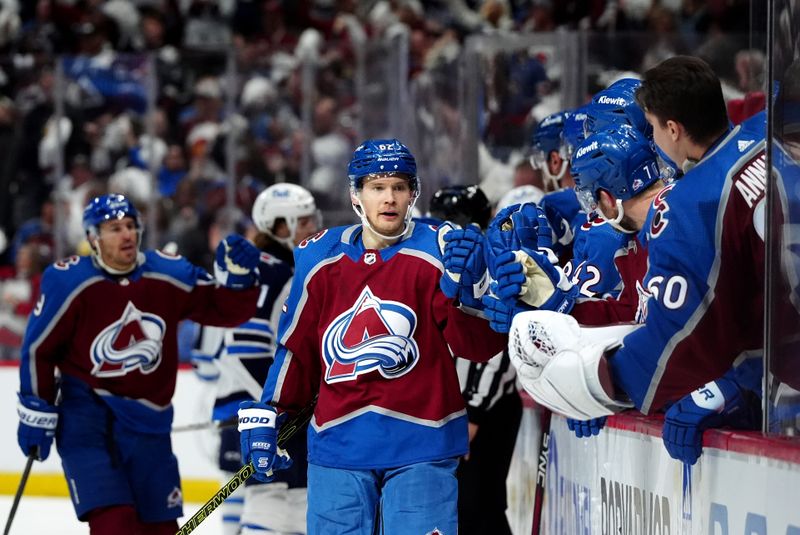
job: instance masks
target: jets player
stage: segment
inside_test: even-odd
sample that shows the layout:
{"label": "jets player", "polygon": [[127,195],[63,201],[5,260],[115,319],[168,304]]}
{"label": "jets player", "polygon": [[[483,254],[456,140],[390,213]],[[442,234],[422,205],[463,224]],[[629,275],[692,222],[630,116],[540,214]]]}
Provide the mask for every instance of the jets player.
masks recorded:
{"label": "jets player", "polygon": [[[580,328],[573,318],[544,311],[527,312],[517,316],[512,326],[513,352],[528,390],[542,403],[575,419],[594,418],[631,406],[649,414],[725,373],[740,354],[763,347],[763,264],[764,260],[763,217],[766,168],[763,125],[743,124],[730,131],[719,80],[706,63],[696,58],[681,56],[668,59],[647,72],[636,96],[654,130],[654,140],[674,162],[683,162],[684,177],[655,202],[648,228],[649,266],[644,285],[649,294],[643,314],[644,323],[621,339],[613,334],[585,344],[590,333]],[[707,406],[724,407],[727,397],[720,389],[708,388],[703,401]],[[551,342],[548,349],[541,351],[543,340]]]}
{"label": "jets player", "polygon": [[421,190],[414,157],[402,143],[395,139],[367,140],[356,149],[348,168],[352,205],[362,224],[327,229],[303,241],[295,250],[296,269],[286,308],[280,320],[275,361],[270,369],[260,402],[244,402],[239,411],[243,459],[253,460],[257,477],[267,481],[289,462],[285,453],[275,447],[275,437],[285,413],[303,409],[318,393],[318,400],[308,432],[308,534],[342,533],[372,535],[378,521],[383,533],[455,533],[457,529],[457,484],[455,474],[458,458],[467,453],[467,421],[452,354],[483,362],[504,349],[505,337],[495,334],[479,315],[481,286],[487,268],[482,262],[480,233],[441,226],[439,230],[411,222],[411,210]]}
{"label": "jets player", "polygon": [[23,343],[20,376],[18,441],[24,454],[47,459],[54,436],[78,519],[88,522],[92,534],[173,534],[177,529],[176,519],[182,515],[182,498],[177,461],[171,450],[170,434],[173,412],[171,405],[178,365],[176,333],[179,320],[186,318],[213,325],[233,326],[253,315],[258,291],[253,287],[258,252],[237,235],[220,242],[214,267],[228,287],[220,287],[208,273],[183,259],[156,251],[139,252],[143,228],[136,207],[122,195],[111,194],[94,198],[84,210],[83,223],[92,252],[90,257],[74,256],[51,265],[43,275],[40,300],[31,316]]}
{"label": "jets player", "polygon": [[[304,240],[319,231],[321,218],[312,194],[300,185],[281,183],[269,187],[260,193],[253,204],[252,219],[259,232],[255,239],[256,246],[262,251],[259,266],[260,293],[257,312],[253,318],[235,328],[226,330],[223,354],[218,363],[220,373],[213,419],[223,421],[235,417],[241,401],[259,399],[270,367],[274,359],[275,333],[282,307],[288,294],[294,265],[293,249]],[[289,469],[277,472],[273,483],[264,484],[252,478],[247,482],[240,522],[241,535],[260,533],[306,533],[306,440],[305,433],[297,432],[286,446],[294,462]],[[236,472],[241,467],[240,436],[236,428],[226,428],[221,430],[220,468],[227,473]]]}

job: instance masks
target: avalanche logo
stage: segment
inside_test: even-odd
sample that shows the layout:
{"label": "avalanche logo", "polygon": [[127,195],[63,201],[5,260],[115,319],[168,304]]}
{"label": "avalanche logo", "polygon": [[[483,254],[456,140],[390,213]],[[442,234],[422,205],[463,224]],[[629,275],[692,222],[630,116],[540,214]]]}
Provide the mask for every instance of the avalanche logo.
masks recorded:
{"label": "avalanche logo", "polygon": [[92,375],[99,377],[113,377],[122,376],[138,368],[143,374],[148,374],[156,370],[161,361],[161,346],[166,327],[165,321],[157,315],[142,312],[129,302],[121,318],[107,327],[96,337],[91,346],[90,354],[93,364]]}
{"label": "avalanche logo", "polygon": [[327,369],[325,378],[327,383],[331,383],[354,380],[357,376],[377,369],[384,378],[396,378],[408,373],[418,361],[419,351],[416,341],[412,337],[415,331],[417,320],[415,313],[403,303],[376,298],[369,288],[365,287],[354,306],[337,317],[325,331],[322,342],[323,356]]}

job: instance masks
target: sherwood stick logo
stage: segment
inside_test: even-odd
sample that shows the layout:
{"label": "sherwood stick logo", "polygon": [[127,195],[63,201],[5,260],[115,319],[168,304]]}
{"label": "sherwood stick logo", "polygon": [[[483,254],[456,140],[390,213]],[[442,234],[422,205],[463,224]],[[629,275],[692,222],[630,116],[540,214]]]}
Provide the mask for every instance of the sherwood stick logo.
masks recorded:
{"label": "sherwood stick logo", "polygon": [[244,484],[247,479],[255,473],[255,469],[251,463],[248,463],[224,486],[194,515],[187,522],[175,535],[184,535],[192,532],[204,519],[210,515],[240,486]]}

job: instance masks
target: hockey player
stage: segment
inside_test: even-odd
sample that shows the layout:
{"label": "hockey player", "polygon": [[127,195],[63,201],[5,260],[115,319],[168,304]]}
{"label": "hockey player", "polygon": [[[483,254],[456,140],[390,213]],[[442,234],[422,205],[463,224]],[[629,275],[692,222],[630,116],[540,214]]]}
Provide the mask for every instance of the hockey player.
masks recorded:
{"label": "hockey player", "polygon": [[170,434],[173,412],[171,404],[178,368],[176,325],[183,318],[216,325],[233,326],[253,315],[258,291],[253,287],[258,256],[254,248],[238,236],[227,237],[218,247],[215,269],[228,287],[220,287],[208,273],[183,259],[156,251],[139,252],[143,227],[134,204],[120,194],[95,197],[84,210],[83,223],[92,252],[90,257],[74,256],[51,265],[43,275],[40,299],[30,318],[22,348],[20,376],[18,441],[24,454],[47,459],[54,436],[78,519],[88,522],[93,535],[141,534],[172,535],[177,529],[176,519],[182,515],[182,498],[177,461],[171,450]]}
{"label": "hockey player", "polygon": [[574,182],[569,170],[569,157],[562,133],[568,112],[561,111],[546,117],[537,126],[532,136],[531,151],[531,163],[534,168],[540,169],[545,179],[545,189],[548,193],[544,196],[539,204],[546,214],[554,237],[552,248],[556,255],[565,263],[572,255],[571,248],[575,230],[586,220],[586,214],[582,212],[573,190]]}
{"label": "hockey player", "polygon": [[[631,330],[621,341],[617,335],[586,344],[589,333],[581,329],[573,318],[544,311],[526,312],[515,317],[509,345],[528,390],[542,403],[573,418],[584,419],[612,413],[631,405],[646,413],[656,410],[727,372],[737,355],[763,346],[763,294],[764,226],[763,215],[766,169],[763,128],[744,123],[730,132],[718,77],[701,59],[679,56],[666,60],[646,73],[637,97],[654,129],[654,140],[673,161],[681,162],[686,175],[663,196],[657,196],[648,229],[649,267],[644,285],[649,294],[643,314],[644,324]],[[544,351],[543,341],[551,344]]]}
{"label": "hockey player", "polygon": [[502,350],[506,338],[491,331],[485,319],[475,316],[486,268],[482,261],[480,233],[412,224],[410,212],[420,192],[415,159],[399,140],[367,140],[356,149],[348,168],[352,205],[362,224],[328,229],[309,238],[295,250],[296,272],[278,331],[278,348],[260,402],[243,403],[239,412],[243,459],[252,460],[258,478],[270,480],[272,471],[288,464],[285,453],[275,448],[275,438],[284,413],[303,409],[318,393],[318,400],[308,432],[308,534],[346,533],[372,535],[378,521],[383,533],[455,533],[457,529],[457,484],[455,473],[459,457],[467,453],[467,419],[451,353],[484,362]]}
{"label": "hockey player", "polygon": [[[319,231],[321,218],[312,194],[301,186],[282,182],[269,187],[260,193],[253,204],[252,219],[259,232],[255,239],[256,246],[262,251],[259,266],[259,276],[261,292],[255,316],[237,327],[226,330],[223,354],[218,363],[220,372],[213,418],[222,422],[236,416],[240,401],[259,399],[275,352],[275,332],[282,307],[288,295],[294,265],[293,250],[302,241]],[[306,483],[307,453],[305,432],[297,432],[289,441],[286,448],[294,462],[290,468],[277,472],[273,483],[266,484],[250,478],[244,490],[244,504],[240,519],[241,535],[260,533],[306,533]],[[236,428],[225,428],[221,430],[220,469],[231,474],[241,468],[240,436]]]}
{"label": "hockey player", "polygon": [[[500,535],[512,533],[506,515],[507,504],[506,481],[522,415],[522,402],[516,387],[516,375],[507,354],[505,350],[484,364],[458,358],[456,364],[462,392],[467,408],[469,440],[469,453],[460,460],[458,470],[458,533],[463,535],[492,533]],[[430,200],[430,215],[465,226],[475,224],[485,231],[491,215],[491,204],[478,186],[457,185],[439,189]]]}

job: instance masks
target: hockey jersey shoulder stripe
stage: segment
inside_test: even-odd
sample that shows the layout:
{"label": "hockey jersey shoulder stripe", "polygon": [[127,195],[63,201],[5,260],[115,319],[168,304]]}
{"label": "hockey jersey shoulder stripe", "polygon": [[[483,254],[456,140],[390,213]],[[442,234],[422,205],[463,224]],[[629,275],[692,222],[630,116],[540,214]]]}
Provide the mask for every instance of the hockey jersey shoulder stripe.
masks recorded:
{"label": "hockey jersey shoulder stripe", "polygon": [[418,258],[434,266],[438,271],[443,272],[444,268],[442,261],[437,257],[432,255],[425,251],[419,249],[409,248],[404,248],[397,252],[401,254]]}
{"label": "hockey jersey shoulder stripe", "polygon": [[[51,288],[61,289],[65,287],[56,280],[62,278],[51,272],[50,276],[43,280],[39,303],[32,315],[42,318],[33,324],[26,336],[26,342],[30,340],[27,350],[28,362],[28,373],[32,394],[42,397],[38,391],[37,362],[37,350],[47,338],[74,301],[85,289],[94,284],[106,280],[100,275],[85,279],[78,286],[74,287],[65,295],[60,295],[58,291],[50,293]],[[23,356],[26,350],[23,346]]]}
{"label": "hockey jersey shoulder stripe", "polygon": [[[296,328],[303,309],[308,299],[308,293],[307,289],[310,282],[318,272],[327,266],[338,262],[345,254],[344,252],[332,257],[319,259],[318,263],[309,269],[303,280],[299,296],[290,295],[287,305],[292,307],[292,317],[291,322],[288,326],[280,339],[280,343],[285,344]],[[298,267],[297,276],[301,275],[300,263],[298,257]]]}

